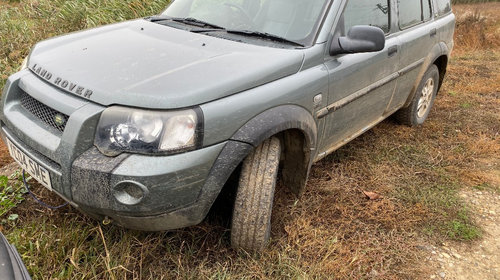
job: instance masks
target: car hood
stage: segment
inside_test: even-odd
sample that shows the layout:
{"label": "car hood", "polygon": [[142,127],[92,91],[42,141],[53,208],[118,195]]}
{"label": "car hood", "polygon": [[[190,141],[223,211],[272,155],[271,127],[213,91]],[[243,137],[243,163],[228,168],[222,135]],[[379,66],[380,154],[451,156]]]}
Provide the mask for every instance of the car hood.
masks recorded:
{"label": "car hood", "polygon": [[167,109],[193,106],[228,96],[293,74],[299,71],[304,55],[302,50],[276,48],[249,44],[181,30],[140,19],[102,27],[51,39],[40,43],[33,49],[28,66],[33,72],[50,83],[64,90],[103,105],[119,104],[138,107]]}

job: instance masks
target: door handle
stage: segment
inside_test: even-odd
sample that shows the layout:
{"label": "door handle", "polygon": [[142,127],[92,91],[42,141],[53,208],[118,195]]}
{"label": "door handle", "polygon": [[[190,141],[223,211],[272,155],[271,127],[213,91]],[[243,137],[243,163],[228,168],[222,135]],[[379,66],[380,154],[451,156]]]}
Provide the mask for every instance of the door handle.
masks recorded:
{"label": "door handle", "polygon": [[438,29],[434,28],[430,31],[430,36],[433,37],[437,35],[437,30]]}
{"label": "door handle", "polygon": [[398,51],[398,46],[392,46],[394,47],[390,47],[388,50],[388,56],[391,57],[395,55]]}

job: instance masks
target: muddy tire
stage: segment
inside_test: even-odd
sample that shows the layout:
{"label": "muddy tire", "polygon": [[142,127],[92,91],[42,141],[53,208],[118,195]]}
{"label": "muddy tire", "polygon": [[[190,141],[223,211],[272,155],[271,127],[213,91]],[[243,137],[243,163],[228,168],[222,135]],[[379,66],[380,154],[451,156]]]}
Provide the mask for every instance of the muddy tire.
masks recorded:
{"label": "muddy tire", "polygon": [[415,95],[412,101],[408,107],[400,109],[395,115],[396,120],[400,123],[410,126],[415,126],[422,125],[427,118],[434,103],[437,93],[439,85],[439,71],[436,65],[432,64],[424,75],[418,87]]}
{"label": "muddy tire", "polygon": [[231,244],[233,248],[249,251],[259,251],[265,248],[270,238],[271,226],[271,217],[276,184],[281,152],[281,148],[280,139],[273,137],[263,142],[244,160],[240,177],[239,186],[237,191],[233,213],[231,231]]}

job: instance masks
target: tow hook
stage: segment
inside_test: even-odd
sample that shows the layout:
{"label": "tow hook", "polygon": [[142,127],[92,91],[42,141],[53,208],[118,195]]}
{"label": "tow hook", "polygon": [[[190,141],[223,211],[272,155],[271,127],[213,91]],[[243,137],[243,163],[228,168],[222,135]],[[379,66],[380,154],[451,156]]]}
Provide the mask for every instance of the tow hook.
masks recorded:
{"label": "tow hook", "polygon": [[109,225],[112,221],[107,215],[102,222],[102,224],[106,226],[107,225]]}

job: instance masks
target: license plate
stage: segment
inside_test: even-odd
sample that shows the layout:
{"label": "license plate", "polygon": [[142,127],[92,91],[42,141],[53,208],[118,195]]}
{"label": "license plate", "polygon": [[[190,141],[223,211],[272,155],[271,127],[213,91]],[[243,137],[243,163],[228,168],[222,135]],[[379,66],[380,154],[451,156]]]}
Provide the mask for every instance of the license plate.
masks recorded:
{"label": "license plate", "polygon": [[7,144],[11,157],[28,173],[41,184],[45,187],[52,191],[52,187],[51,182],[50,175],[47,169],[46,169],[39,164],[28,156],[18,148],[7,138]]}

